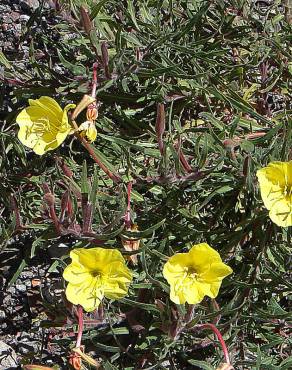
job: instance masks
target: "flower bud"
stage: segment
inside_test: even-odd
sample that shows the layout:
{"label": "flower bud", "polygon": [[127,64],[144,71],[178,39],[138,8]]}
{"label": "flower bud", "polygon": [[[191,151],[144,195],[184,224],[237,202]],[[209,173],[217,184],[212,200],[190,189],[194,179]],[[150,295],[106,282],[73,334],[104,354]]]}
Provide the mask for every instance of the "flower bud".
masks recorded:
{"label": "flower bud", "polygon": [[53,207],[55,203],[55,198],[53,194],[51,193],[46,193],[43,198],[45,202],[49,207]]}
{"label": "flower bud", "polygon": [[90,104],[87,109],[86,116],[87,116],[87,120],[90,121],[95,121],[98,116],[98,111],[96,105],[97,104]]}

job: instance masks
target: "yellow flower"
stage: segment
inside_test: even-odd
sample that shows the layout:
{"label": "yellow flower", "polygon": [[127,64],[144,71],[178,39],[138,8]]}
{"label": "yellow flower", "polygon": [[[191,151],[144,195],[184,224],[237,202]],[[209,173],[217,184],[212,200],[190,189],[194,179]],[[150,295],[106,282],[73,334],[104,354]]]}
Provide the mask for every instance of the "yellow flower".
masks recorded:
{"label": "yellow flower", "polygon": [[215,299],[218,294],[223,278],[232,273],[232,269],[222,262],[220,255],[206,243],[199,243],[201,244],[194,245],[188,253],[179,253],[169,258],[168,262],[164,266],[163,275],[170,285],[170,299],[177,304],[183,304],[186,302],[190,304],[196,304],[202,301],[205,295]]}
{"label": "yellow flower", "polygon": [[269,211],[269,215],[272,221],[279,226],[285,227],[292,226],[292,161],[287,162],[272,162],[268,164],[268,166],[257,171],[257,175],[259,182],[261,194],[265,206]]}
{"label": "yellow flower", "polygon": [[89,249],[82,248],[76,249],[70,252],[70,256],[72,260],[71,264],[66,267],[63,274],[64,279],[69,282],[66,289],[66,295],[68,300],[75,305],[79,304],[88,312],[92,311],[98,307],[103,297],[110,299],[119,299],[127,295],[129,285],[132,279],[132,273],[127,267],[124,259],[122,255],[118,250],[112,249],[106,249],[97,247]]}
{"label": "yellow flower", "polygon": [[80,131],[80,135],[83,137],[85,136],[88,141],[91,142],[95,141],[95,140],[97,136],[97,132],[94,121],[86,121],[81,124],[78,129]]}
{"label": "yellow flower", "polygon": [[17,116],[16,121],[20,128],[18,135],[19,140],[26,146],[32,149],[36,154],[41,155],[48,151],[56,149],[65,139],[72,129],[69,123],[67,114],[68,110],[75,107],[74,103],[67,105],[63,110],[55,100],[46,96],[44,96],[35,100],[29,100],[29,106],[21,111]]}

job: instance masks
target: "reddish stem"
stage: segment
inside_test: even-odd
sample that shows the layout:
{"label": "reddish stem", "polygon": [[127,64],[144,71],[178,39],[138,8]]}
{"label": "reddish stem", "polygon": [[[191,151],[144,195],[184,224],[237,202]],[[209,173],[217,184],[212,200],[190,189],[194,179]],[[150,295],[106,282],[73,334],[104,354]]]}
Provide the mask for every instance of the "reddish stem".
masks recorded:
{"label": "reddish stem", "polygon": [[180,161],[185,170],[189,173],[193,172],[193,169],[192,168],[187,161],[180,147],[179,151],[179,155]]}
{"label": "reddish stem", "polygon": [[225,359],[226,364],[230,364],[230,360],[228,350],[225,342],[220,332],[214,324],[208,323],[204,323],[206,324],[202,324],[195,326],[195,328],[204,329],[211,329],[214,333],[219,341],[223,351]]}
{"label": "reddish stem", "polygon": [[15,196],[12,194],[10,199],[11,201],[11,206],[15,216],[15,229],[16,231],[21,230],[24,228],[22,224],[19,209],[18,204]]}
{"label": "reddish stem", "polygon": [[128,199],[127,204],[127,208],[125,216],[125,222],[126,228],[130,228],[131,226],[130,213],[130,209],[131,205],[130,204],[131,200],[132,182],[129,182],[127,185],[127,195]]}
{"label": "reddish stem", "polygon": [[52,219],[56,230],[58,234],[61,234],[61,230],[59,221],[57,216],[55,210],[54,206],[49,206],[49,210],[51,219]]}
{"label": "reddish stem", "polygon": [[91,95],[94,99],[96,97],[97,81],[97,75],[98,63],[94,63],[93,66],[93,73],[92,86],[92,90]]}
{"label": "reddish stem", "polygon": [[76,348],[78,348],[82,345],[81,344],[83,329],[83,310],[82,306],[79,305],[77,310],[78,314],[78,331],[76,343]]}
{"label": "reddish stem", "polygon": [[48,206],[49,210],[49,215],[54,224],[56,231],[58,234],[59,236],[61,233],[61,229],[60,222],[56,214],[55,207],[55,199],[54,195],[50,190],[49,186],[45,183],[43,183],[42,186],[45,193],[44,198],[44,199]]}
{"label": "reddish stem", "polygon": [[163,156],[164,152],[164,144],[163,137],[165,130],[165,108],[163,104],[162,103],[158,103],[157,108],[157,112],[156,123],[155,127],[158,143],[159,149],[162,156]]}
{"label": "reddish stem", "polygon": [[93,149],[89,143],[82,137],[77,133],[74,134],[76,135],[81,142],[82,144],[87,150],[91,156],[92,158],[99,166],[108,176],[114,183],[118,183],[121,182],[121,178],[118,176],[112,173],[99,159],[96,155]]}

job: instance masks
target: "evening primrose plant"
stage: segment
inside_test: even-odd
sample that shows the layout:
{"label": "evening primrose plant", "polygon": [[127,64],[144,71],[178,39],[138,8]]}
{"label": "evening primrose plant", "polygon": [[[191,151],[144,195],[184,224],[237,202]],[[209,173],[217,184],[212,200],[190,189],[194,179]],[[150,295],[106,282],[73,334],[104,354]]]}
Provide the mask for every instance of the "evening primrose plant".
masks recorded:
{"label": "evening primrose plant", "polygon": [[[36,318],[37,328],[46,327],[41,349],[47,341],[57,348],[61,356],[52,355],[62,369],[72,367],[76,370],[90,366],[113,370],[202,368],[223,370],[237,369],[290,368],[288,293],[291,289],[289,274],[289,258],[291,242],[291,175],[292,143],[289,100],[289,25],[285,24],[277,3],[270,4],[264,16],[261,1],[154,1],[141,2],[87,1],[91,8],[76,5],[75,13],[59,11],[57,22],[50,30],[42,16],[37,16],[22,37],[30,46],[30,60],[37,61],[21,75],[19,64],[5,64],[8,92],[2,102],[11,108],[0,131],[0,138],[4,148],[0,161],[0,188],[4,205],[0,210],[0,247],[8,249],[13,238],[21,252],[16,255],[10,280],[12,285],[22,270],[40,264],[46,267],[52,296],[41,317]],[[41,351],[22,356],[25,363],[45,361]],[[39,59],[38,37],[34,37],[35,24],[44,31],[40,50],[49,50]],[[51,21],[55,11],[42,8],[39,13],[47,12]],[[5,60],[5,49],[0,56],[0,64]],[[64,13],[71,15],[62,21]]]}

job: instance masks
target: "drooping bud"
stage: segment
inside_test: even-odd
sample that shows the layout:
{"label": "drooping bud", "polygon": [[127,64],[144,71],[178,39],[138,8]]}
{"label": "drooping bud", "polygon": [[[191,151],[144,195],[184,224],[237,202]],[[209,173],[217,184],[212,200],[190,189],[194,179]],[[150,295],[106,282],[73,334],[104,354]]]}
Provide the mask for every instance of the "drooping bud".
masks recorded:
{"label": "drooping bud", "polygon": [[88,121],[94,121],[96,120],[98,116],[98,112],[97,107],[95,103],[93,103],[89,105],[87,109],[86,116]]}

